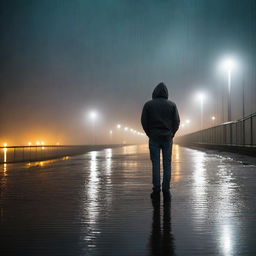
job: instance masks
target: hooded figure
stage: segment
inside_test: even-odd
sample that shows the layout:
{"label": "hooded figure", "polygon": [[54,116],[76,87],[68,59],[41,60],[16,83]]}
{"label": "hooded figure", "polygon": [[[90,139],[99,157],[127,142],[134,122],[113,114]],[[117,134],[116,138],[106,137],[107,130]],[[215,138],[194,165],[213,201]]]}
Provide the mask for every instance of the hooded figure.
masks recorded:
{"label": "hooded figure", "polygon": [[167,88],[164,83],[159,83],[156,87],[153,92],[152,96],[152,100],[145,103],[142,113],[141,117],[141,121],[143,128],[145,132],[149,138],[149,142],[150,156],[152,163],[153,192],[151,194],[151,198],[154,200],[159,200],[160,198],[161,185],[160,178],[160,153],[162,150],[163,170],[164,168],[163,176],[162,189],[164,200],[170,201],[171,197],[170,191],[171,169],[172,141],[172,139],[179,127],[180,120],[177,108],[174,102],[168,100],[168,92]]}
{"label": "hooded figure", "polygon": [[141,117],[141,121],[143,128],[145,132],[149,138],[158,141],[170,141],[174,136],[179,127],[180,121],[178,111],[175,103],[168,100],[168,90],[165,84],[161,82],[155,88],[152,94],[152,100],[145,103],[142,113]]}

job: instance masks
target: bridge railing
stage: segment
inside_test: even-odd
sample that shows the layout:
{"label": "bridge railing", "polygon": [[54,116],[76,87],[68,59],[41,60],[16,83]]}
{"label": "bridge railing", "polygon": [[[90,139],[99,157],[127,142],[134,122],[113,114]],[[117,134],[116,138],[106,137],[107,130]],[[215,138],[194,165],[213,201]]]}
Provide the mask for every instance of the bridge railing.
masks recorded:
{"label": "bridge railing", "polygon": [[45,146],[39,145],[41,146],[12,146],[0,147],[0,163],[28,162],[46,160],[58,158],[69,156],[82,154],[89,151],[101,149],[112,146],[114,145],[79,145],[75,146],[71,145],[43,145]]}
{"label": "bridge railing", "polygon": [[175,139],[176,143],[185,144],[193,144],[197,143],[206,144],[220,145],[235,146],[256,146],[256,112],[244,118],[236,121],[227,122],[213,127],[212,127],[192,133],[180,136]]}

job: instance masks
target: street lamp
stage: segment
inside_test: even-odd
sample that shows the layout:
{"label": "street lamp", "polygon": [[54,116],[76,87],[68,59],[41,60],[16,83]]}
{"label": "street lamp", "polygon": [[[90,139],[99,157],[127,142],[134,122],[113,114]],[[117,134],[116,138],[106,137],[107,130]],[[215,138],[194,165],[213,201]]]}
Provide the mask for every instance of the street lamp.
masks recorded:
{"label": "street lamp", "polygon": [[228,84],[228,121],[231,121],[231,80],[232,72],[236,65],[236,64],[235,60],[231,58],[226,58],[228,59],[224,59],[222,63],[222,68],[227,72]]}
{"label": "street lamp", "polygon": [[201,116],[201,123],[200,121],[201,125],[201,131],[203,128],[203,112],[204,108],[203,110],[204,104],[205,94],[203,93],[199,93],[198,92],[197,97],[200,102]]}
{"label": "street lamp", "polygon": [[90,110],[92,111],[89,111],[88,116],[91,122],[92,122],[93,134],[93,144],[97,143],[96,142],[95,129],[95,123],[98,117],[98,112],[94,110]]}
{"label": "street lamp", "polygon": [[214,125],[215,123],[216,117],[214,116],[212,116],[211,119],[213,123]]}
{"label": "street lamp", "polygon": [[111,143],[112,141],[113,131],[111,129],[109,132],[110,138]]}

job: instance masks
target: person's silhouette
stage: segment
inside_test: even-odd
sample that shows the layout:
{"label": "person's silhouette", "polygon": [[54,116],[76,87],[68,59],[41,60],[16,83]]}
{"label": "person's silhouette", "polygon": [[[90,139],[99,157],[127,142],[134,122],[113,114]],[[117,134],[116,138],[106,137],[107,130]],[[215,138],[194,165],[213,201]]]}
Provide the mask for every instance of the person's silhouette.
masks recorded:
{"label": "person's silhouette", "polygon": [[[162,190],[165,200],[170,200],[171,196],[170,192],[171,170],[171,163],[172,149],[173,139],[179,127],[180,121],[178,110],[175,103],[169,100],[168,99],[168,89],[164,83],[159,83],[155,88],[152,94],[152,100],[147,101],[144,105],[141,116],[141,123],[144,130],[149,139],[149,146],[150,156],[152,163],[152,175],[153,191],[151,194],[151,198],[155,199],[159,199],[160,197],[161,186],[162,185]],[[162,151],[163,171],[163,175],[162,184],[161,183],[160,170],[160,155]]]}
{"label": "person's silhouette", "polygon": [[158,200],[152,200],[153,209],[153,213],[152,228],[150,239],[150,255],[154,256],[158,255],[169,256],[175,255],[174,240],[173,236],[171,232],[171,217],[170,213],[171,209],[171,202],[169,201],[164,201],[163,210],[163,221],[162,230],[161,227],[161,216],[160,201]]}

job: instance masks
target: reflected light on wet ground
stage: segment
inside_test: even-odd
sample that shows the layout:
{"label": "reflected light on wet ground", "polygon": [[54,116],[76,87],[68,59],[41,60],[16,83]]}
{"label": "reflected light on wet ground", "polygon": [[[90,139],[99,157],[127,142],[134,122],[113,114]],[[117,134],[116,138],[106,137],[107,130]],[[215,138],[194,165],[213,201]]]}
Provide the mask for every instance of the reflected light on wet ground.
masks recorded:
{"label": "reflected light on wet ground", "polygon": [[194,215],[195,227],[200,229],[204,229],[204,225],[207,218],[208,218],[207,213],[207,202],[207,194],[206,190],[207,188],[206,183],[206,179],[205,174],[206,176],[205,161],[206,161],[205,157],[205,153],[201,152],[194,152],[192,155],[192,159],[191,159],[194,166],[193,177],[193,194],[194,198],[193,199],[194,201],[192,205],[194,210]]}
{"label": "reflected light on wet ground", "polygon": [[3,147],[4,157],[4,163],[8,162],[7,161],[7,153],[8,149],[5,147],[4,149]]}
{"label": "reflected light on wet ground", "polygon": [[180,167],[180,146],[176,144],[173,145],[172,154],[172,182],[174,183],[179,182],[180,178],[181,180]]}
{"label": "reflected light on wet ground", "polygon": [[1,227],[0,238],[5,250],[11,255],[70,255],[74,256],[83,255],[125,255],[222,255],[226,256],[237,255],[253,255],[256,250],[255,244],[256,228],[255,183],[256,167],[252,165],[245,165],[235,159],[221,156],[214,152],[205,152],[181,147],[177,145],[173,145],[172,182],[172,204],[165,204],[161,201],[152,203],[149,196],[152,188],[151,179],[151,166],[148,150],[148,145],[139,145],[94,151],[78,156],[36,163],[3,165],[0,173],[1,191]]}
{"label": "reflected light on wet ground", "polygon": [[93,241],[98,232],[95,226],[97,223],[97,218],[100,212],[98,199],[99,189],[99,175],[97,157],[98,153],[97,151],[93,151],[89,153],[90,159],[90,164],[89,181],[85,184],[86,188],[85,209],[84,207],[85,214],[86,212],[85,219],[85,223],[89,226],[88,230],[84,239],[88,244],[89,247],[93,247],[96,246],[94,242]]}

